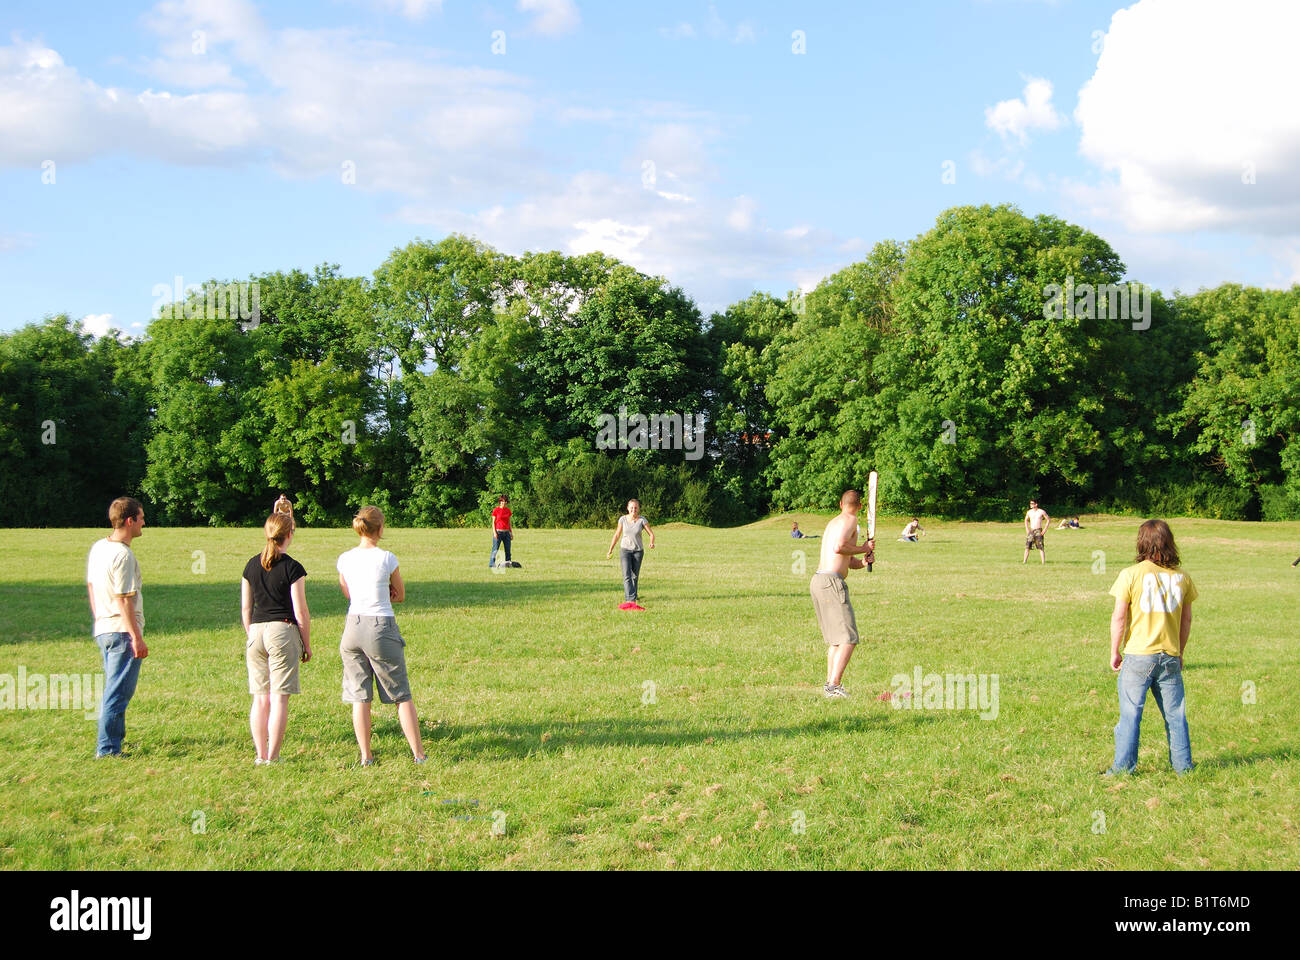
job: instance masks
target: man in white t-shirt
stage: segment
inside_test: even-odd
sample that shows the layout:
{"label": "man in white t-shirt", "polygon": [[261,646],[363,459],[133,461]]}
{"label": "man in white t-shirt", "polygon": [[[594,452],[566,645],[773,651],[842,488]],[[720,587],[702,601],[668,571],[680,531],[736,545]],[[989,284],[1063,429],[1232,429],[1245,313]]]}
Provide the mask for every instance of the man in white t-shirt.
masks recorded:
{"label": "man in white t-shirt", "polygon": [[1024,520],[1026,536],[1026,542],[1022,564],[1026,563],[1031,549],[1037,549],[1040,554],[1040,565],[1045,562],[1044,534],[1050,523],[1050,518],[1046,511],[1040,508],[1037,501],[1031,499]]}
{"label": "man in white t-shirt", "polygon": [[125,712],[137,686],[141,662],[149,654],[143,636],[144,623],[141,570],[130,543],[142,534],[145,523],[143,507],[139,501],[129,497],[120,497],[113,501],[108,512],[112,533],[92,546],[88,557],[86,579],[93,623],[92,634],[102,653],[105,675],[105,685],[99,718],[97,757],[121,755],[125,729]]}

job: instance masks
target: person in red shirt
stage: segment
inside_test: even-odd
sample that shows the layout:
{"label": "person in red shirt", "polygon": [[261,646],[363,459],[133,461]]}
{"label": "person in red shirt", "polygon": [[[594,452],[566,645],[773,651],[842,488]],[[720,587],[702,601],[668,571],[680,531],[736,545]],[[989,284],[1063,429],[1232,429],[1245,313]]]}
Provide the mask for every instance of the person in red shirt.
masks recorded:
{"label": "person in red shirt", "polygon": [[511,560],[511,547],[513,535],[511,523],[512,512],[508,506],[508,498],[503,495],[499,497],[497,507],[492,511],[490,524],[493,534],[492,548],[488,568],[493,569],[496,564],[496,558],[499,547],[504,546],[506,566],[519,566]]}

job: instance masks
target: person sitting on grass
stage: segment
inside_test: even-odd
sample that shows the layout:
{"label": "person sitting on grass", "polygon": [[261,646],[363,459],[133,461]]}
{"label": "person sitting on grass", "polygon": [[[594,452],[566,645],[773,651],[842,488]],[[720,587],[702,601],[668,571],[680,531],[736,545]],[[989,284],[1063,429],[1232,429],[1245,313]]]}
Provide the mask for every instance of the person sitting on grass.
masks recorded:
{"label": "person sitting on grass", "polygon": [[810,539],[814,539],[818,538],[817,535],[809,535],[804,533],[799,527],[797,521],[792,521],[791,537],[795,539],[802,539],[806,538]]}
{"label": "person sitting on grass", "polygon": [[396,624],[392,603],[405,600],[405,588],[396,556],[378,546],[384,530],[384,514],[377,506],[362,506],[351,523],[361,543],[338,557],[339,584],[349,603],[340,649],[343,663],[342,701],[352,704],[353,726],[360,750],[362,767],[376,763],[371,748],[373,682],[378,681],[380,701],[397,704],[399,721],[416,763],[424,763],[426,759],[422,743],[417,712],[411,693],[405,659],[405,643]]}
{"label": "person sitting on grass", "polygon": [[917,517],[913,517],[903,530],[899,539],[900,542],[919,542],[920,537],[924,532]]}
{"label": "person sitting on grass", "polygon": [[290,512],[276,511],[264,523],[265,549],[247,561],[241,581],[241,612],[246,638],[246,659],[251,697],[250,726],[257,755],[255,765],[277,763],[286,730],[289,697],[300,693],[299,664],[311,660],[310,615],[305,596],[306,569],[286,552],[293,540],[295,525]]}
{"label": "person sitting on grass", "polygon": [[1192,623],[1192,605],[1199,594],[1192,580],[1180,567],[1180,560],[1172,532],[1165,520],[1151,519],[1139,526],[1136,563],[1120,572],[1110,591],[1115,600],[1111,621],[1110,667],[1118,673],[1119,720],[1114,729],[1115,750],[1112,766],[1102,774],[1107,776],[1133,772],[1137,765],[1140,724],[1148,689],[1164,719],[1171,765],[1179,774],[1193,769],[1183,681],[1183,661]]}
{"label": "person sitting on grass", "polygon": [[1057,530],[1067,529],[1082,529],[1078,516],[1077,515],[1069,518],[1063,518],[1058,525]]}

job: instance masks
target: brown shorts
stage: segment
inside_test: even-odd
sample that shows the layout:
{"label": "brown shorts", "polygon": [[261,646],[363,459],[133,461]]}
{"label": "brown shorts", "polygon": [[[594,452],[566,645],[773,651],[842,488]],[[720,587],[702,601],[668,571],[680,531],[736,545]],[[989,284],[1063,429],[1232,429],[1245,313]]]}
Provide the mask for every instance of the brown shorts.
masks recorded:
{"label": "brown shorts", "polygon": [[1044,550],[1044,538],[1042,530],[1033,530],[1026,535],[1026,549],[1033,549]]}
{"label": "brown shorts", "polygon": [[292,695],[300,693],[299,667],[303,652],[303,644],[297,624],[280,621],[251,624],[246,644],[246,661],[249,679],[249,690],[251,695],[284,694]]}
{"label": "brown shorts", "polygon": [[856,645],[859,641],[854,612],[848,596],[847,586],[843,578],[835,574],[817,573],[810,580],[810,590],[819,627],[826,643],[830,646],[845,644]]}

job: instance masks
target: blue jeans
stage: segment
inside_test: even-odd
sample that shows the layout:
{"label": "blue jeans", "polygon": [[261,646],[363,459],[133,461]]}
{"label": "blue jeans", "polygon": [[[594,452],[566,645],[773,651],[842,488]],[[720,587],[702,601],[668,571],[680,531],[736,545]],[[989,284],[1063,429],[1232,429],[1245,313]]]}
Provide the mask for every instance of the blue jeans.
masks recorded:
{"label": "blue jeans", "polygon": [[505,555],[505,559],[507,563],[511,563],[511,550],[512,532],[507,530],[498,530],[494,532],[489,565],[491,567],[495,566],[496,558],[499,546],[504,545]]}
{"label": "blue jeans", "polygon": [[1182,668],[1178,657],[1160,653],[1152,655],[1128,655],[1123,658],[1117,682],[1120,716],[1115,729],[1115,754],[1110,773],[1131,773],[1137,765],[1140,723],[1148,689],[1152,694],[1164,720],[1171,765],[1180,774],[1193,768],[1182,678]]}
{"label": "blue jeans", "polygon": [[638,582],[644,551],[621,549],[621,562],[624,580],[625,602],[638,602]]}
{"label": "blue jeans", "polygon": [[104,657],[105,687],[99,715],[97,755],[120,755],[125,731],[125,712],[137,686],[141,660],[134,657],[129,632],[99,634],[94,638]]}

